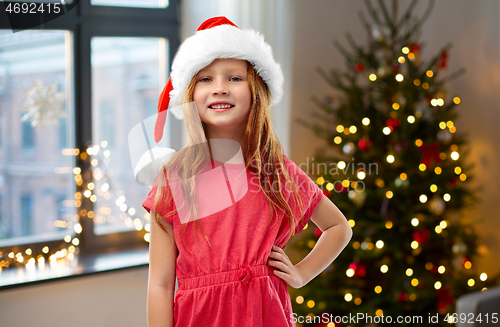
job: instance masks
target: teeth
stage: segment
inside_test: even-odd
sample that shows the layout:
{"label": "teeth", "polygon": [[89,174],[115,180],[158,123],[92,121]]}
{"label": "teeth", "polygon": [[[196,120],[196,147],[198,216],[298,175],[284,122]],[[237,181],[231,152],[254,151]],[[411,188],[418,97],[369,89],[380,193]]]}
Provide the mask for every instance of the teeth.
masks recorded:
{"label": "teeth", "polygon": [[223,105],[212,105],[211,108],[216,109],[222,109],[229,108],[233,105],[225,104]]}

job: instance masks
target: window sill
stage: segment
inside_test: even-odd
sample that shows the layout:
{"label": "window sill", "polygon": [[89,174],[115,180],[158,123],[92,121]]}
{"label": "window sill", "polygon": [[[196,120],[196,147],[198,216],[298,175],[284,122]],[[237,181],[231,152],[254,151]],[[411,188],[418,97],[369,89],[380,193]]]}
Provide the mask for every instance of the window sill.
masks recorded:
{"label": "window sill", "polygon": [[41,271],[38,266],[29,270],[24,267],[20,268],[9,268],[5,269],[0,272],[0,291],[3,290],[49,282],[95,274],[139,267],[144,267],[149,265],[149,246],[147,245],[131,249],[119,250],[115,250],[103,253],[88,254],[84,256],[80,254],[79,258],[72,261],[66,261],[65,266],[59,264],[55,267],[51,267],[50,263],[46,263],[45,268]]}

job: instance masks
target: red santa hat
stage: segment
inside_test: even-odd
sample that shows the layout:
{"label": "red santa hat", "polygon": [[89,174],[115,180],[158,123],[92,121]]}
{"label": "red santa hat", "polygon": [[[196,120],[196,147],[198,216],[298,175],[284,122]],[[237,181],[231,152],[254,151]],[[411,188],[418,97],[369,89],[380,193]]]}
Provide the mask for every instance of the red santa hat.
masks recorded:
{"label": "red santa hat", "polygon": [[202,23],[195,34],[184,41],[179,48],[172,64],[170,77],[159,98],[158,107],[158,113],[154,133],[154,138],[157,143],[162,139],[166,118],[166,113],[159,115],[170,107],[173,114],[179,119],[184,119],[180,105],[184,91],[191,80],[200,70],[209,65],[216,59],[223,58],[229,58],[245,60],[251,63],[256,71],[268,86],[275,104],[279,102],[282,96],[283,75],[279,64],[274,60],[271,47],[264,40],[263,35],[251,29],[241,29],[224,16],[210,18]]}

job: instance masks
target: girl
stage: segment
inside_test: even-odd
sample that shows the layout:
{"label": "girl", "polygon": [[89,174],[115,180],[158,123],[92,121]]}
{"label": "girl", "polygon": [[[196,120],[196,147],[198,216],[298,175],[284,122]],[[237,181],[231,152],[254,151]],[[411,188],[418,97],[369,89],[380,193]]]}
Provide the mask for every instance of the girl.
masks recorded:
{"label": "girl", "polygon": [[[241,30],[225,17],[215,17],[204,22],[195,35],[185,40],[173,61],[170,79],[160,96],[159,112],[165,114],[170,103],[176,117],[185,119],[189,140],[188,146],[176,152],[164,166],[142,205],[151,215],[150,257],[147,304],[148,327],[226,326],[279,327],[295,326],[288,286],[300,289],[331,264],[351,239],[352,231],[345,217],[304,172],[283,154],[282,148],[272,129],[270,111],[272,104],[280,100],[283,77],[279,66],[273,59],[271,49],[260,34],[252,30]],[[302,230],[310,218],[323,232],[312,251],[297,265],[292,264],[283,249],[291,237]],[[232,142],[238,146],[226,157],[234,160],[220,159],[223,141]],[[161,139],[166,115],[158,115],[155,136],[156,143]],[[194,114],[185,105],[182,112],[174,110],[174,105],[196,103]],[[175,278],[179,287],[175,293]]]}

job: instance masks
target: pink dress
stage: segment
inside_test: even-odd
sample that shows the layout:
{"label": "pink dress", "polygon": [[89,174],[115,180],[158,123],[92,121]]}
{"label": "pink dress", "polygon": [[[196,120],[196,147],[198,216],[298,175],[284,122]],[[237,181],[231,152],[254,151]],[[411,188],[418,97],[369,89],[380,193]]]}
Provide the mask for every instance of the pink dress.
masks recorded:
{"label": "pink dress", "polygon": [[[232,177],[244,172],[244,164],[223,164],[217,161],[212,161],[212,166],[202,169],[205,172],[224,165],[226,180],[221,181],[228,186],[227,194],[216,194],[215,197],[223,202],[229,199],[230,205],[219,211],[198,219],[212,247],[208,243],[198,228],[193,230],[194,222],[188,222],[182,240],[189,251],[181,244],[179,232],[180,222],[178,213],[166,218],[173,227],[178,254],[176,261],[176,274],[178,285],[174,302],[174,327],[196,327],[200,326],[235,327],[284,327],[295,326],[292,317],[292,305],[286,282],[272,273],[275,268],[267,264],[273,244],[281,248],[285,248],[289,230],[289,223],[283,212],[270,222],[270,208],[267,198],[259,187],[257,176],[247,169],[246,173],[248,188],[246,193],[239,195],[231,192]],[[290,176],[305,193],[305,203],[302,216],[295,221],[295,232],[301,232],[323,197],[323,191],[290,159],[283,157]],[[158,187],[153,186],[142,205],[148,212],[154,208],[154,196]],[[163,218],[176,205],[171,200],[160,214]],[[197,185],[197,187],[209,187],[213,184]],[[197,233],[195,238],[191,232]]]}

